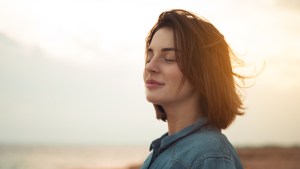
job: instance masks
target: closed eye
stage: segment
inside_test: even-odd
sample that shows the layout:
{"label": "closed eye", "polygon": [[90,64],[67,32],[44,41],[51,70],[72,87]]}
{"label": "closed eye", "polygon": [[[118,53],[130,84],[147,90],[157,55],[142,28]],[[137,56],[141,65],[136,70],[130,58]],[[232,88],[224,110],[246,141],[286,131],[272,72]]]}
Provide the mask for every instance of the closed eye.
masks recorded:
{"label": "closed eye", "polygon": [[177,59],[173,56],[162,56],[161,59],[162,60],[166,62],[175,62],[176,60]]}
{"label": "closed eye", "polygon": [[173,59],[168,59],[164,58],[163,60],[169,62],[173,62],[177,60]]}

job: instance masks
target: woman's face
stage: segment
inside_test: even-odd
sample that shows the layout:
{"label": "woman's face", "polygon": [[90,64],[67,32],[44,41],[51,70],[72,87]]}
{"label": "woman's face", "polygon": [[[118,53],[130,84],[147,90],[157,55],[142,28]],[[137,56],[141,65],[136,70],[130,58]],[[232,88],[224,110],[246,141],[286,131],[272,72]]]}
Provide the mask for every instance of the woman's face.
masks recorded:
{"label": "woman's face", "polygon": [[174,44],[173,29],[163,27],[158,30],[154,35],[150,44],[147,50],[147,58],[144,73],[145,91],[147,100],[152,103],[164,106],[172,104],[178,104],[185,101],[191,97],[195,97],[195,93],[192,86],[186,79],[179,91],[180,86],[183,78],[183,75],[176,61]]}

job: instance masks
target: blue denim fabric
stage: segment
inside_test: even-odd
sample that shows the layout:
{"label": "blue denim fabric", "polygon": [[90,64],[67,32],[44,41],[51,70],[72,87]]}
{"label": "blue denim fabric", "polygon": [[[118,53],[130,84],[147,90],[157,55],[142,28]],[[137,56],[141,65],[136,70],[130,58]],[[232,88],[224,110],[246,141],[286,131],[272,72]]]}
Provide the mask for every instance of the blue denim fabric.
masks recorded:
{"label": "blue denim fabric", "polygon": [[194,124],[172,135],[168,136],[168,132],[161,137],[153,141],[150,147],[150,151],[153,150],[145,161],[141,169],[243,169],[242,165],[238,156],[234,148],[228,140],[225,135],[223,135],[219,129],[206,125],[206,118],[201,118]]}

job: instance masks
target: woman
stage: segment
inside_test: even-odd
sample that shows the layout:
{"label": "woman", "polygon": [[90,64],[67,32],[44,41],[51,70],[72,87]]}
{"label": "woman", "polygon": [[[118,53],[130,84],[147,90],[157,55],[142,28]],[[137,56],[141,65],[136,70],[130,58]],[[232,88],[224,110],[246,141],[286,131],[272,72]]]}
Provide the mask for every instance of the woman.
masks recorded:
{"label": "woman", "polygon": [[152,152],[144,162],[142,169],[243,169],[241,163],[236,151],[221,131],[229,126],[235,118],[236,115],[242,115],[242,103],[237,91],[234,77],[243,78],[232,72],[231,61],[238,61],[232,54],[230,49],[223,36],[212,24],[190,12],[183,10],[170,10],[162,13],[159,17],[157,22],[150,31],[146,39],[146,59],[144,75],[146,97],[149,102],[153,103],[156,112],[157,118],[167,122],[168,126],[168,132],[159,138],[153,141],[150,148]]}

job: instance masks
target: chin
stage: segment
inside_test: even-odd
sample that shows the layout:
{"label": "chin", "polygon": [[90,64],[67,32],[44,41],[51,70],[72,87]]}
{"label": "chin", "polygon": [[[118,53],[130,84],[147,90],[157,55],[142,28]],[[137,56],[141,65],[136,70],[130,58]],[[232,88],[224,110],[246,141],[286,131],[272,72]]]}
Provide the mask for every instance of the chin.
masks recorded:
{"label": "chin", "polygon": [[161,100],[156,97],[150,96],[146,96],[147,101],[152,103],[155,104],[160,104],[161,102]]}

